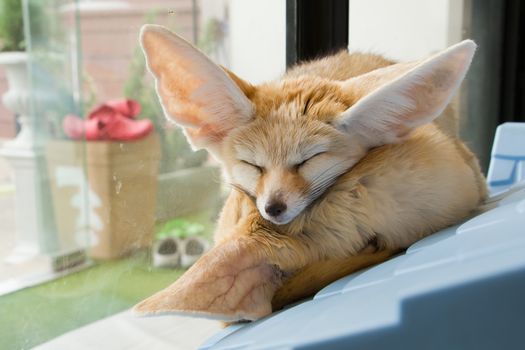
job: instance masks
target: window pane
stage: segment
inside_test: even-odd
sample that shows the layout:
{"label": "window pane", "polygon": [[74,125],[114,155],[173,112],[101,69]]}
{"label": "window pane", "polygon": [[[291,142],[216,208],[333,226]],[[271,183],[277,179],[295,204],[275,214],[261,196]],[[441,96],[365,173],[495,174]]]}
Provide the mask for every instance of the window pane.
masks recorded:
{"label": "window pane", "polygon": [[[211,245],[217,215],[230,188],[222,183],[218,163],[205,151],[193,152],[181,129],[165,117],[138,42],[139,30],[144,23],[161,24],[191,42],[215,61],[253,83],[276,78],[285,70],[285,3],[281,1],[201,0],[131,0],[125,1],[85,0],[24,0],[19,8],[18,22],[23,23],[19,51],[9,59],[17,61],[23,79],[12,83],[5,60],[0,52],[0,64],[6,73],[0,72],[0,90],[4,76],[5,86],[0,94],[28,96],[22,103],[9,103],[5,97],[3,106],[10,117],[1,119],[0,196],[0,339],[0,348],[30,348],[87,325],[113,315],[115,322],[141,322],[123,313],[139,301],[172,283]],[[196,346],[220,326],[188,321],[181,325],[193,329],[188,343]],[[121,345],[134,338],[127,334],[116,342]],[[68,337],[47,346],[53,349]],[[18,123],[22,129],[14,139]]]}

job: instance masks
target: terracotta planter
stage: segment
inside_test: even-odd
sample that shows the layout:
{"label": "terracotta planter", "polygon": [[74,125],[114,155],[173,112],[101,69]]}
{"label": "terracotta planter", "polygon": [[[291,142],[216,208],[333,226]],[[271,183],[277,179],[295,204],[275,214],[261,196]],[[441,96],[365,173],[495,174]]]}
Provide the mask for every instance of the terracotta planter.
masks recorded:
{"label": "terracotta planter", "polygon": [[[120,257],[135,249],[151,245],[155,220],[156,200],[160,149],[158,135],[151,135],[145,139],[131,142],[105,142],[53,141],[48,144],[46,153],[53,196],[55,216],[61,242],[74,245],[81,243],[82,237],[87,238],[90,256],[99,259],[108,259]],[[76,169],[82,169],[85,165],[87,180]],[[64,174],[69,173],[69,178]]]}

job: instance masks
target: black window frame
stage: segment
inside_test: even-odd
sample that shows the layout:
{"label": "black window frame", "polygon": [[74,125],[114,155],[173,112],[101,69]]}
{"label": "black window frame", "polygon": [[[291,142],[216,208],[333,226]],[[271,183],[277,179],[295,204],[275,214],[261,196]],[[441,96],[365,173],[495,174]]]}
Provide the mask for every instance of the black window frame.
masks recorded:
{"label": "black window frame", "polygon": [[333,53],[348,47],[349,0],[287,0],[286,5],[286,65],[289,67],[299,62],[313,59]]}

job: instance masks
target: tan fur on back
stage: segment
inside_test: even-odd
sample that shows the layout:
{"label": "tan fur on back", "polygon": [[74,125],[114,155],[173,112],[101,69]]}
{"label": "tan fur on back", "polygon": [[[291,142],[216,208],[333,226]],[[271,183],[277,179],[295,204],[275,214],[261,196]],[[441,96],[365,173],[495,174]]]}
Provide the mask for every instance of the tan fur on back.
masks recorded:
{"label": "tan fur on back", "polygon": [[[288,225],[272,227],[277,231],[294,237],[313,250],[316,259],[341,258],[357,253],[372,240],[376,240],[381,248],[394,250],[407,247],[422,237],[467,218],[486,196],[486,185],[476,159],[464,144],[454,136],[457,132],[454,111],[449,107],[434,123],[418,129],[403,143],[378,147],[372,150],[322,196]],[[255,106],[257,118],[269,117],[283,109],[306,112],[304,117],[323,121],[341,113],[358,101],[360,93],[342,93],[331,79],[344,80],[393,63],[379,56],[341,52],[333,56],[297,66],[288,71],[281,80],[260,85],[250,91],[243,89]],[[240,217],[258,211],[248,197],[236,191],[232,191],[221,216],[216,238],[219,242],[226,237]],[[282,135],[266,135],[271,138],[287,137],[293,130],[282,130]],[[453,121],[441,122],[445,118]]]}
{"label": "tan fur on back", "polygon": [[[274,309],[314,293],[329,283],[371,264],[380,262],[423,237],[462,220],[469,216],[487,196],[486,184],[476,158],[457,136],[457,116],[450,104],[432,124],[420,128],[406,141],[400,144],[382,146],[374,149],[289,225],[279,227],[263,221],[251,199],[241,192],[232,191],[222,212],[216,233],[217,242],[244,235],[254,237],[268,247],[265,253],[280,267],[295,272],[276,293],[273,299]],[[351,94],[341,94],[327,78],[343,80],[393,63],[378,56],[342,52],[337,55],[297,66],[288,71],[281,81],[268,83],[254,88],[245,86],[243,90],[256,106],[257,115],[270,115],[272,110],[287,103],[292,109],[303,110],[307,102],[311,117],[322,119],[338,114],[356,102],[358,98]],[[249,215],[266,228],[262,231],[236,224]],[[292,130],[284,130],[282,135],[277,137],[286,137]],[[371,254],[366,252],[378,248],[379,252]]]}

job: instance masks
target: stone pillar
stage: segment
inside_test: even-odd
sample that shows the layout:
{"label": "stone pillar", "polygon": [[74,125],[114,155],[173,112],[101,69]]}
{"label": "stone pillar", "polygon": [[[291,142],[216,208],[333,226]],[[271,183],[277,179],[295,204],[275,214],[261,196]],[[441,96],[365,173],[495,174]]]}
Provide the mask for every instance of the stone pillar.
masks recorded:
{"label": "stone pillar", "polygon": [[16,217],[16,246],[11,255],[5,260],[10,263],[20,263],[38,256],[52,251],[52,241],[54,236],[52,231],[53,219],[47,175],[45,171],[45,163],[42,145],[35,133],[33,117],[30,112],[30,96],[31,90],[28,72],[28,55],[23,52],[0,53],[0,64],[5,67],[9,86],[9,90],[2,96],[2,101],[7,108],[19,117],[21,129],[16,138],[6,143],[0,151],[0,155],[6,158],[13,168],[16,190],[15,195]]}

